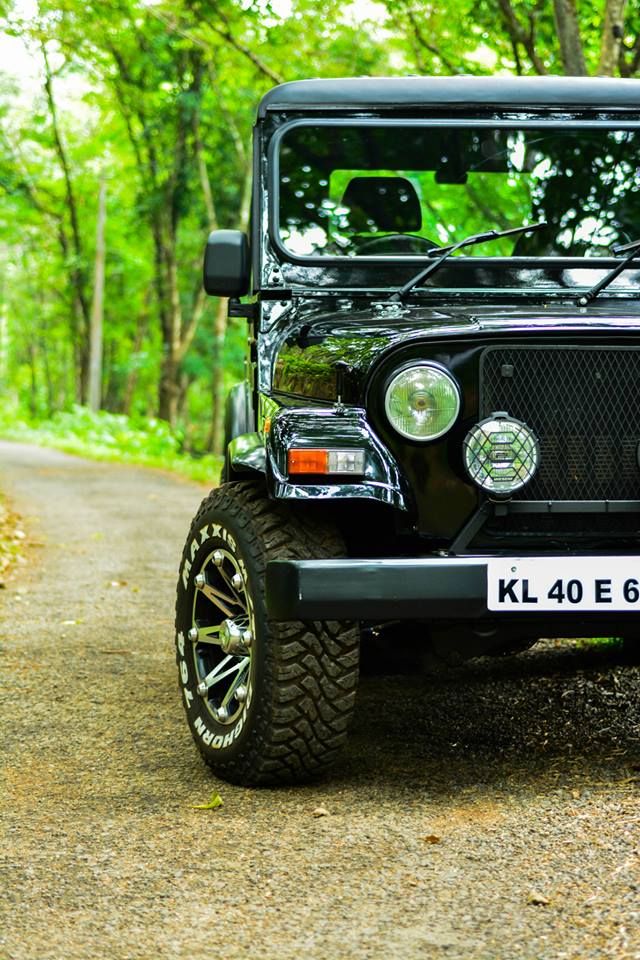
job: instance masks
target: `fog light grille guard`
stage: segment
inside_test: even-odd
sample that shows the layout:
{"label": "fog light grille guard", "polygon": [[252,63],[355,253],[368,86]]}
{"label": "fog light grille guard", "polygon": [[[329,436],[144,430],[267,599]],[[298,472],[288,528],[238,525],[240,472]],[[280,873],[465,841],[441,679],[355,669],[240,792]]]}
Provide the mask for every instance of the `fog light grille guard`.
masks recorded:
{"label": "fog light grille guard", "polygon": [[507,410],[510,415],[526,422],[534,430],[540,445],[539,470],[525,489],[516,492],[512,498],[522,500],[640,500],[640,470],[638,458],[640,439],[640,348],[558,347],[491,347],[483,353],[480,366],[481,416],[486,417],[496,410]]}
{"label": "fog light grille guard", "polygon": [[529,482],[537,469],[539,454],[537,440],[527,425],[503,413],[498,413],[472,427],[463,442],[463,458],[467,472],[475,483],[492,495],[508,497]]}

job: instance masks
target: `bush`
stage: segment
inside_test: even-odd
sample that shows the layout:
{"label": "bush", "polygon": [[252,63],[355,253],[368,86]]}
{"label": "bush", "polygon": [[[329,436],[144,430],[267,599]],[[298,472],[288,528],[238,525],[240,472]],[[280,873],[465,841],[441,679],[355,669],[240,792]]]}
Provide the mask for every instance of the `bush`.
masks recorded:
{"label": "bush", "polygon": [[94,412],[85,407],[77,405],[70,410],[55,413],[50,419],[37,422],[29,422],[9,409],[0,409],[0,433],[7,438],[49,446],[95,459],[119,462],[135,463],[178,472],[198,481],[212,483],[218,479],[222,458],[208,455],[197,458],[182,453],[183,436],[180,431],[173,431],[167,423],[155,418],[133,418],[104,411]]}

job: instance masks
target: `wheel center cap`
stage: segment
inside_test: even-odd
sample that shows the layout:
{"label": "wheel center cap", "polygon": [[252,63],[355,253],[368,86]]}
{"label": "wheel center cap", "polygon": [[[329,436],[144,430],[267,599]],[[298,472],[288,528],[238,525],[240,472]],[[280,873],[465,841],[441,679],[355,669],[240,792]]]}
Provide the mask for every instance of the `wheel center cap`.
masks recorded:
{"label": "wheel center cap", "polygon": [[225,653],[231,653],[242,652],[244,649],[242,628],[233,620],[227,618],[221,625],[219,634],[221,647]]}

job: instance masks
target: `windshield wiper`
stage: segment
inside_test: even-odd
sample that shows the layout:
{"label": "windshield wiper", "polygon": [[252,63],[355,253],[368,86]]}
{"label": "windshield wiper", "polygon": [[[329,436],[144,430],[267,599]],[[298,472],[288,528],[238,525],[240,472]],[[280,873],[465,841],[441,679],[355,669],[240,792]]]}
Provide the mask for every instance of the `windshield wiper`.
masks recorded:
{"label": "windshield wiper", "polygon": [[578,299],[578,306],[586,306],[592,301],[618,277],[634,259],[640,257],[640,240],[636,240],[629,243],[612,247],[613,254],[628,252],[628,255],[585,294]]}
{"label": "windshield wiper", "polygon": [[439,253],[438,258],[410,280],[394,294],[389,298],[394,302],[403,301],[407,294],[431,275],[437,271],[440,267],[453,253],[465,247],[507,236],[537,231],[547,226],[547,221],[541,221],[531,225],[522,226],[501,231],[492,230],[487,232],[469,236],[454,244],[441,248],[435,248],[426,253],[429,257],[433,254]]}

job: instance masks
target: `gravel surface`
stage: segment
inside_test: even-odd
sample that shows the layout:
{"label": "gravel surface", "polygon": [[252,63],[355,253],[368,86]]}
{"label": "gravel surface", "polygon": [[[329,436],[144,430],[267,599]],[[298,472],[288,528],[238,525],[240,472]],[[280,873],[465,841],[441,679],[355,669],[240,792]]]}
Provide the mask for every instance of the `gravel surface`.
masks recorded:
{"label": "gravel surface", "polygon": [[[87,462],[52,451],[0,443],[0,483],[25,518],[33,543],[20,574],[0,594],[0,728],[3,732],[0,957],[10,960],[62,958],[292,958],[452,958],[456,960],[560,960],[564,958],[640,958],[640,670],[617,663],[615,651],[548,641],[515,658],[477,662],[435,678],[364,679],[348,750],[330,779],[295,789],[250,791],[217,782],[202,764],[187,730],[175,676],[172,629],[174,578],[184,536],[204,490],[159,472]],[[215,790],[225,805],[215,810],[196,810]]]}

